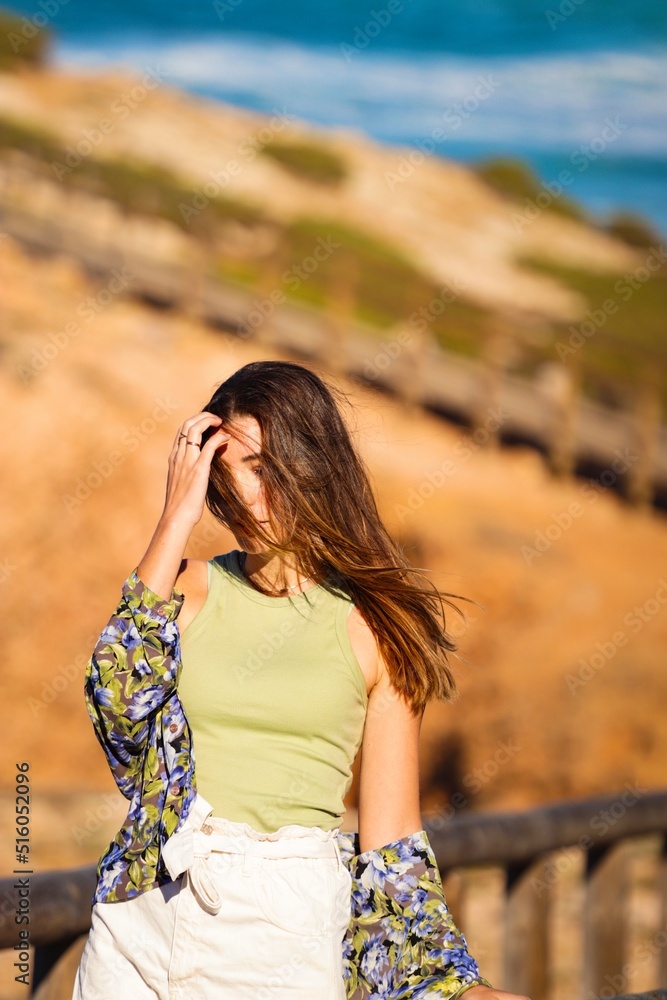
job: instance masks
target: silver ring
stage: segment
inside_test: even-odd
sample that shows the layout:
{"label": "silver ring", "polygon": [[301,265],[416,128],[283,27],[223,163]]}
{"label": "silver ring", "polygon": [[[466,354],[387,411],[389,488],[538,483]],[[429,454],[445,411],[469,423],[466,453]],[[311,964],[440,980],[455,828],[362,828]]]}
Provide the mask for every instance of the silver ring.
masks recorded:
{"label": "silver ring", "polygon": [[202,447],[200,445],[193,441],[187,440],[186,443],[186,445],[194,445],[198,447],[198,448]]}

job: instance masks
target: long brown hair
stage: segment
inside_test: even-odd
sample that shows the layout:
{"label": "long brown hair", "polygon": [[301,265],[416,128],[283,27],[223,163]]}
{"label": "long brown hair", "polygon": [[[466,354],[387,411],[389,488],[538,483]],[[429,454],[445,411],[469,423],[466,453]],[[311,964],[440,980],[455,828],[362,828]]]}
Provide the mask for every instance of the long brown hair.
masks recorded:
{"label": "long brown hair", "polygon": [[445,605],[464,615],[448,598],[459,596],[441,591],[427,578],[427,570],[411,566],[381,521],[367,468],[356,451],[336,401],[347,401],[346,395],[303,364],[271,360],[247,363],[218,385],[204,409],[219,416],[229,430],[237,417],[255,417],[262,431],[262,472],[272,535],[268,535],[239,496],[226,463],[214,457],[205,504],[226,527],[232,520],[276,551],[293,554],[297,572],[347,594],[356,604],[375,636],[392,683],[418,714],[430,698],[454,700],[458,693],[447,655],[459,647],[446,630]]}

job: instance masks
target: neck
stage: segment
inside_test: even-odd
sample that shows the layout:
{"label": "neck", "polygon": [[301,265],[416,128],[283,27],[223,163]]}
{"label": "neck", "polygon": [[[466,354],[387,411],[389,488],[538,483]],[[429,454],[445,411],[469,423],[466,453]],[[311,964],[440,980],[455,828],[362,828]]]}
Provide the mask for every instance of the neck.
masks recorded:
{"label": "neck", "polygon": [[240,559],[241,569],[248,581],[254,584],[258,583],[263,589],[279,593],[299,592],[302,586],[310,582],[310,578],[298,573],[296,568],[287,564],[277,556],[265,553],[250,553],[242,550]]}

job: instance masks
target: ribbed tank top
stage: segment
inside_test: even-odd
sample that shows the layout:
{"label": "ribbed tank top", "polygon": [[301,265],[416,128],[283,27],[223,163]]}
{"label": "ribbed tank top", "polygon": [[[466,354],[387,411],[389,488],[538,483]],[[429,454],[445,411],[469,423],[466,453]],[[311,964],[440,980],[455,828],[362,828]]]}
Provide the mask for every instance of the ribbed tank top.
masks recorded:
{"label": "ribbed tank top", "polygon": [[203,607],[181,635],[182,669],[177,690],[191,730],[197,788],[213,808],[214,813],[267,833],[291,822],[328,830],[339,826],[344,812],[343,800],[351,784],[353,763],[361,744],[368,700],[364,676],[350,642],[345,620],[354,605],[348,595],[330,591],[320,584],[300,594],[272,597],[256,591],[242,573],[239,549],[208,560],[209,590]]}

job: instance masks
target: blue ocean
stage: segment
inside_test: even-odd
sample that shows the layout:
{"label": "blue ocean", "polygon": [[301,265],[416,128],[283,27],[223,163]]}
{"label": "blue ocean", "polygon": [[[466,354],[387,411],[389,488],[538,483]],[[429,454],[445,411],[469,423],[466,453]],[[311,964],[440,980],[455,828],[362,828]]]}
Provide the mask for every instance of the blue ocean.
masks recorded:
{"label": "blue ocean", "polygon": [[[196,93],[267,113],[279,106],[310,122],[359,130],[383,141],[424,147],[440,126],[435,153],[466,162],[502,155],[521,156],[546,183],[576,162],[587,164],[575,170],[569,193],[601,221],[620,209],[639,212],[663,235],[667,235],[667,5],[661,0],[375,0],[293,0],[281,5],[272,0],[110,0],[58,0],[50,24],[56,35],[55,60],[63,65],[93,67],[124,64],[141,70],[159,66],[166,81]],[[22,0],[11,7],[30,17],[40,10],[39,0]]]}

